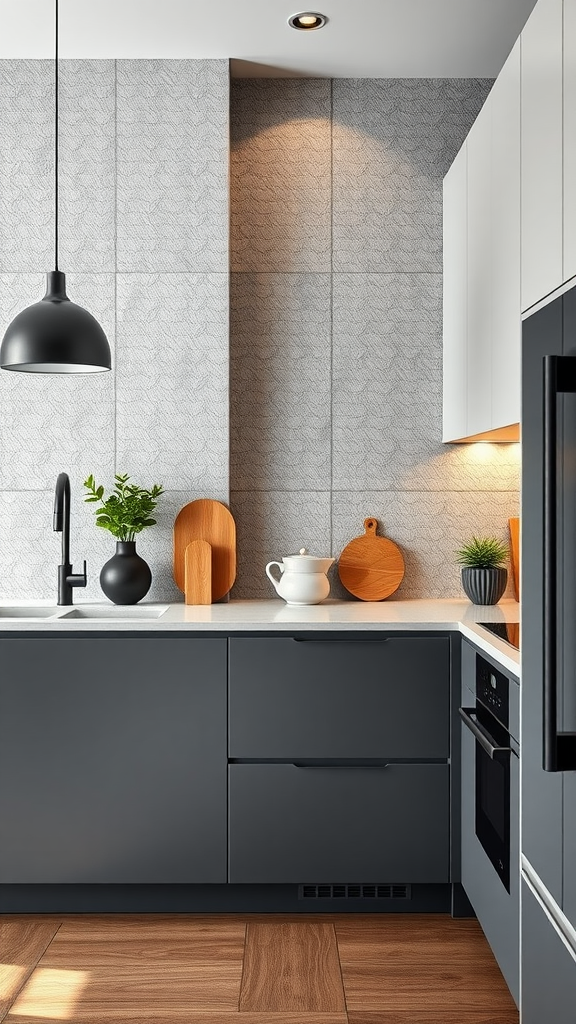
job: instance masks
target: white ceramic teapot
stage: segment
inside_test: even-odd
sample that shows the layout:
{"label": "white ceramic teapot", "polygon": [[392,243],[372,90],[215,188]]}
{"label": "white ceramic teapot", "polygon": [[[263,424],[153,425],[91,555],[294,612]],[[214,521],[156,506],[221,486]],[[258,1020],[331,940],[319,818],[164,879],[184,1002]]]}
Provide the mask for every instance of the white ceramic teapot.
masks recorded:
{"label": "white ceramic teapot", "polygon": [[[311,605],[319,603],[328,597],[330,590],[330,584],[326,575],[328,570],[334,562],[334,558],[321,558],[310,555],[304,547],[298,555],[283,556],[282,562],[270,561],[266,567],[266,573],[273,584],[279,596],[283,598],[288,605]],[[272,575],[271,570],[272,566],[278,566],[281,575],[279,581]]]}

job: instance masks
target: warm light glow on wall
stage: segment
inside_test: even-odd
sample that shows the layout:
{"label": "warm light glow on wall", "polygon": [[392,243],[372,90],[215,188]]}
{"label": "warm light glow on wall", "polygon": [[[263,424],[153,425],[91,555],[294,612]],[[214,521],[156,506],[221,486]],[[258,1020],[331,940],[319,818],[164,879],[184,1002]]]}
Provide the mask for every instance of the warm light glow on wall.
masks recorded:
{"label": "warm light glow on wall", "polygon": [[[495,448],[495,444],[488,442],[475,442],[466,446],[466,457],[471,464],[476,464],[485,465],[495,461],[499,457],[499,453]],[[519,444],[515,443],[510,443],[505,447],[507,448],[506,461],[509,466],[512,463],[519,466],[521,449]],[[497,448],[503,448],[501,444]]]}

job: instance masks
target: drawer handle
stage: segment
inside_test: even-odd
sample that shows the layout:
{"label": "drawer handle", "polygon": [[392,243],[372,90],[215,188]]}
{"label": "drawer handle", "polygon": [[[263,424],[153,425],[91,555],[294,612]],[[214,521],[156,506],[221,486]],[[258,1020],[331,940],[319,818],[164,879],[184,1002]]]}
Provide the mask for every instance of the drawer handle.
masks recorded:
{"label": "drawer handle", "polygon": [[346,768],[359,769],[357,768],[372,769],[383,769],[389,766],[389,762],[367,763],[369,764],[355,763],[338,763],[330,762],[320,763],[316,762],[314,763],[292,762],[292,766],[301,769],[313,769],[320,768],[324,769],[329,768],[339,769]]}
{"label": "drawer handle", "polygon": [[291,639],[296,643],[319,644],[341,644],[345,643],[349,644],[358,643],[366,644],[364,643],[383,644],[389,642],[392,638],[388,637],[384,638],[374,638],[370,637],[364,638],[336,638],[322,639],[302,637],[292,637]]}

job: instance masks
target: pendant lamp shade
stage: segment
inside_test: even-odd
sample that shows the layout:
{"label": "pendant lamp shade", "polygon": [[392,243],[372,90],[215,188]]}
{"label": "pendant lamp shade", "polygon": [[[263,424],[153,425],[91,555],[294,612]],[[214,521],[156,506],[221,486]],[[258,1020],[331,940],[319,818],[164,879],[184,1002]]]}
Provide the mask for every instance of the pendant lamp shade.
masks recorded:
{"label": "pendant lamp shade", "polygon": [[65,289],[65,275],[57,270],[47,274],[47,291],[43,299],[26,308],[16,316],[7,329],[0,347],[0,368],[7,370],[37,373],[83,373],[103,371],[111,369],[111,355],[106,335],[97,321],[89,312],[69,299]]}
{"label": "pendant lamp shade", "polygon": [[83,373],[103,371],[111,369],[111,354],[106,335],[96,320],[89,312],[70,300],[66,294],[65,275],[58,269],[59,143],[58,18],[58,0],[55,0],[55,50],[54,69],[55,91],[54,126],[54,186],[55,200],[54,247],[55,269],[47,274],[47,290],[44,297],[18,314],[9,325],[0,346],[0,369],[36,373]]}

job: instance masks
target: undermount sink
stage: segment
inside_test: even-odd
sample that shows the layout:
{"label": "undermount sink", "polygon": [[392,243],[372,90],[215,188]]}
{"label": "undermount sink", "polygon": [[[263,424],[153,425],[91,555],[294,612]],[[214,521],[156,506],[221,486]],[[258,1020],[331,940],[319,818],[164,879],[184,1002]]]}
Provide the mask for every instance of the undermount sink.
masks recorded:
{"label": "undermount sink", "polygon": [[94,606],[78,606],[71,609],[59,617],[63,619],[97,620],[106,621],[138,621],[148,619],[159,619],[166,611],[167,607],[112,606],[108,607]]}
{"label": "undermount sink", "polygon": [[0,609],[0,619],[15,619],[38,620],[46,619],[57,615],[57,609],[52,607],[18,606],[2,606]]}

